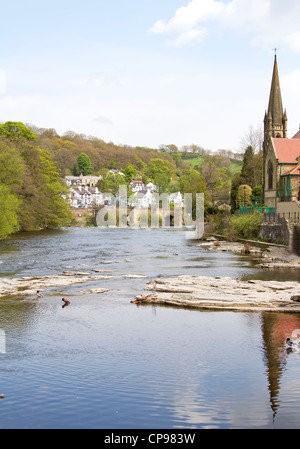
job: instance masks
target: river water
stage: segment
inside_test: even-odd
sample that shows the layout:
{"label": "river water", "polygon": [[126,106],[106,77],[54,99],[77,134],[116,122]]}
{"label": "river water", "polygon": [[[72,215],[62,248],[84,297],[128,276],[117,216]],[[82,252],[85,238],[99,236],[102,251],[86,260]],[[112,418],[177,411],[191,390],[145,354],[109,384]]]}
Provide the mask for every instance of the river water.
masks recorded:
{"label": "river water", "polygon": [[[0,276],[7,277],[38,276],[61,274],[65,271],[82,271],[97,274],[91,270],[109,270],[99,274],[98,280],[61,289],[53,288],[43,292],[45,296],[38,301],[30,298],[1,298],[0,303],[0,329],[5,338],[5,350],[0,355],[0,391],[5,397],[0,400],[0,428],[128,429],[300,428],[300,353],[287,353],[284,344],[285,338],[295,329],[300,328],[299,314],[209,312],[157,306],[138,306],[129,302],[142,291],[152,277],[184,274],[257,278],[265,276],[253,260],[226,252],[214,253],[196,246],[195,242],[186,238],[185,232],[176,230],[150,230],[85,228],[65,229],[19,235],[0,242]],[[107,288],[105,293],[89,293],[90,288]],[[62,308],[62,297],[69,298],[70,306]],[[128,274],[138,274],[146,277],[128,278]],[[279,273],[273,272],[267,276],[278,278]],[[292,273],[285,278],[299,276]]]}

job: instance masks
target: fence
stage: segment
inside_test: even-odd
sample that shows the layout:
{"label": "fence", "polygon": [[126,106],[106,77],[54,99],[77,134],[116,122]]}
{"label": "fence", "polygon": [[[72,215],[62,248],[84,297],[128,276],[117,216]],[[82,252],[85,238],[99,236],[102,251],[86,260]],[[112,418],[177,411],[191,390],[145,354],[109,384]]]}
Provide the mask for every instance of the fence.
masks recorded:
{"label": "fence", "polygon": [[266,207],[248,206],[241,206],[239,210],[239,214],[251,214],[257,211],[261,213],[270,214],[274,214],[276,209],[271,207]]}
{"label": "fence", "polygon": [[296,224],[300,223],[300,213],[298,212],[290,212],[286,213],[265,213],[264,216],[264,222],[271,223],[277,223],[281,221],[282,220],[287,220],[291,222]]}

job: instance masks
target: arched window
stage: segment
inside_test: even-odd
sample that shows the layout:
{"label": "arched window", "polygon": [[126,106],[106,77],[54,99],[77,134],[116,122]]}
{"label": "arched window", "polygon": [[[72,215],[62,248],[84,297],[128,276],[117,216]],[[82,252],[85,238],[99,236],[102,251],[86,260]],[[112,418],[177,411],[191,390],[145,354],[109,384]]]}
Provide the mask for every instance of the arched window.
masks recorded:
{"label": "arched window", "polygon": [[268,164],[268,189],[273,189],[273,165],[271,161],[269,161]]}

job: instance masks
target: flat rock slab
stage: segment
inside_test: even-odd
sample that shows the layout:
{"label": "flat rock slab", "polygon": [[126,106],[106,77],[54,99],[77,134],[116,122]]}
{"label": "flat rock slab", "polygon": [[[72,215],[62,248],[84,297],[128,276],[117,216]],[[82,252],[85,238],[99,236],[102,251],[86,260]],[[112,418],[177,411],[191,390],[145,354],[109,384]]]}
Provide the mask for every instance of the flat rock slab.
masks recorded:
{"label": "flat rock slab", "polygon": [[185,275],[183,276],[159,278],[151,281],[146,285],[145,290],[152,292],[138,296],[131,302],[135,304],[156,304],[195,308],[207,310],[254,311],[293,312],[300,313],[300,303],[295,299],[299,297],[300,291],[300,284],[297,282],[285,282],[253,280],[245,281],[238,279],[234,279],[227,277],[214,277],[192,276]]}
{"label": "flat rock slab", "polygon": [[80,275],[78,274],[65,273],[64,275],[59,275],[39,277],[38,276],[34,277],[10,278],[0,278],[0,297],[7,296],[28,296],[36,294],[37,290],[42,291],[48,288],[55,287],[65,287],[80,283],[85,283],[91,281],[95,281],[103,278],[103,276]]}

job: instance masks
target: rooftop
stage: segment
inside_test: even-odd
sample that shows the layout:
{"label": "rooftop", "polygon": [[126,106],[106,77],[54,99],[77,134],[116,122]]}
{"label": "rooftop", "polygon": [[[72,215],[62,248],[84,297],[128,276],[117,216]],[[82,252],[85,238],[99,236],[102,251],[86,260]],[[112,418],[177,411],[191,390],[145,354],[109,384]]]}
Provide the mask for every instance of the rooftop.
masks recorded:
{"label": "rooftop", "polygon": [[298,164],[298,158],[300,155],[300,138],[287,139],[277,138],[272,138],[272,141],[275,151],[279,163],[285,163]]}

